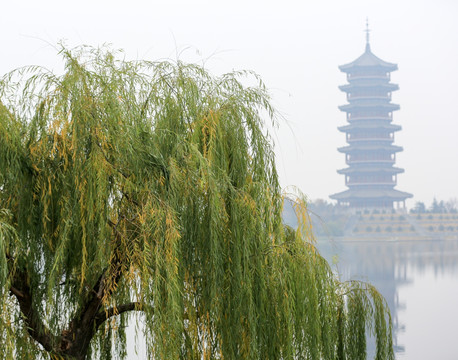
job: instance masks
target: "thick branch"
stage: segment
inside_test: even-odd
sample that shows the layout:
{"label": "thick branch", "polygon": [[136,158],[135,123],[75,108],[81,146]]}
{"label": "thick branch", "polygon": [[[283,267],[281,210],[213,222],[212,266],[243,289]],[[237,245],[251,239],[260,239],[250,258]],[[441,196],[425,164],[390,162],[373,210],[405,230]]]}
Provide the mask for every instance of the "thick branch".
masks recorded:
{"label": "thick branch", "polygon": [[33,339],[42,345],[46,351],[52,351],[57,339],[53,336],[49,330],[43,323],[33,307],[32,298],[33,298],[32,291],[29,285],[27,274],[25,270],[16,271],[12,283],[10,287],[10,291],[17,299],[27,327],[28,332]]}
{"label": "thick branch", "polygon": [[142,303],[138,302],[133,302],[125,304],[124,304],[117,307],[112,307],[104,311],[99,312],[96,317],[95,319],[96,323],[96,328],[97,328],[104,322],[110,318],[121,314],[125,312],[132,311],[141,311],[143,310]]}

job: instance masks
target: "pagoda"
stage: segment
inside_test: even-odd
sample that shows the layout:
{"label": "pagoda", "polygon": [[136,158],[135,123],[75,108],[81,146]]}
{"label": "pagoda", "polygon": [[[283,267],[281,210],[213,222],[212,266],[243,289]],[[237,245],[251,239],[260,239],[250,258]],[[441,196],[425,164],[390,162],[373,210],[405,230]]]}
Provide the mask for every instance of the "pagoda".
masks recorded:
{"label": "pagoda", "polygon": [[401,126],[392,123],[392,115],[394,111],[399,110],[399,105],[391,103],[391,93],[399,89],[398,85],[390,82],[390,72],[397,70],[397,65],[382,60],[371,52],[369,40],[369,30],[366,28],[366,45],[365,52],[353,62],[339,66],[340,71],[346,73],[348,84],[338,86],[340,90],[346,93],[348,104],[338,106],[340,110],[346,113],[347,125],[339,127],[338,130],[345,133],[348,145],[337,149],[344,154],[348,167],[337,171],[345,176],[345,185],[349,188],[342,192],[331,195],[330,198],[336,200],[341,204],[357,209],[384,208],[392,209],[394,204],[405,209],[405,201],[411,194],[394,189],[397,183],[397,174],[404,172],[402,168],[394,167],[397,153],[403,151],[402,147],[394,145],[394,133],[401,130]]}

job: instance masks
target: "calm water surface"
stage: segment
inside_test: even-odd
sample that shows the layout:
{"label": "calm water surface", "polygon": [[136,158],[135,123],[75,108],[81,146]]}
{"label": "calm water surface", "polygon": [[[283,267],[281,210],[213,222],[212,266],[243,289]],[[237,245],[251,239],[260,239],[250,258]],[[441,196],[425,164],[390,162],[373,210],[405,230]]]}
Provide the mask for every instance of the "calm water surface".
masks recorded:
{"label": "calm water surface", "polygon": [[[351,279],[367,280],[374,284],[385,297],[391,309],[394,325],[394,340],[397,360],[428,360],[433,359],[458,360],[458,240],[379,241],[369,239],[355,241],[319,240],[318,247],[323,255],[330,261],[337,259],[335,268],[344,280]],[[370,353],[374,350],[369,350],[369,359],[373,358]]]}

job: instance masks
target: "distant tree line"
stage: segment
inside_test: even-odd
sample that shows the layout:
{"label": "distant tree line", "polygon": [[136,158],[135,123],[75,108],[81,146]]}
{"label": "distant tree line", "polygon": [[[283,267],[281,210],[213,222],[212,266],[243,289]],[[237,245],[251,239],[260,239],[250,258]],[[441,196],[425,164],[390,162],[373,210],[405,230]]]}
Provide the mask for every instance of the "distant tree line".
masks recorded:
{"label": "distant tree line", "polygon": [[416,214],[429,213],[458,213],[458,198],[452,198],[446,201],[443,200],[439,201],[435,198],[434,199],[430,206],[426,206],[424,202],[416,202],[414,206],[409,212]]}
{"label": "distant tree line", "polygon": [[[314,234],[317,236],[340,236],[344,234],[346,224],[350,215],[348,211],[348,207],[344,206],[322,199],[317,199],[308,201],[308,208],[314,230]],[[435,197],[433,201],[428,207],[424,202],[416,202],[414,206],[410,211],[411,214],[422,214],[426,213],[431,214],[445,214],[449,213],[456,214],[458,213],[458,199],[454,198],[444,201],[445,200],[438,201]],[[365,210],[361,213],[368,214],[376,214],[385,213],[385,210],[371,209],[373,210]],[[395,213],[395,209],[391,210],[386,210],[387,213]]]}
{"label": "distant tree line", "polygon": [[[438,201],[435,197],[429,207],[423,202],[417,201],[414,206],[410,211],[410,213],[458,213],[458,198],[451,198],[445,201],[443,200]],[[335,216],[339,217],[349,208],[338,204],[321,199],[317,199],[309,201],[308,206],[311,215],[326,218]],[[381,212],[375,208],[374,210],[364,212],[368,214],[372,212],[372,213],[376,214]]]}
{"label": "distant tree line", "polygon": [[347,207],[327,201],[323,199],[316,199],[308,202],[308,208],[312,222],[315,236],[340,236],[344,235],[345,224],[347,223],[349,215]]}

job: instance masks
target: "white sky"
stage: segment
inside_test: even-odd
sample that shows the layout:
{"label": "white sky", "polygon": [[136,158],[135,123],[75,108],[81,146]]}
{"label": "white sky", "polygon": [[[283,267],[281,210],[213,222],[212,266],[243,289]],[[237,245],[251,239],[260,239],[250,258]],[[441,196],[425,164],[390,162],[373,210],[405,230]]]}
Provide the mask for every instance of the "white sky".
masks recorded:
{"label": "white sky", "polygon": [[274,103],[287,120],[281,123],[275,135],[278,165],[282,186],[295,185],[311,198],[327,198],[330,194],[344,190],[344,177],[336,173],[336,169],[345,167],[344,156],[335,149],[345,144],[345,135],[336,129],[345,123],[345,115],[336,108],[345,103],[345,95],[336,87],[345,83],[345,77],[336,66],[352,61],[363,53],[365,44],[365,18],[369,18],[372,52],[384,60],[398,64],[399,70],[392,74],[392,81],[399,84],[400,90],[393,94],[393,102],[401,104],[401,110],[394,113],[394,122],[404,129],[396,134],[395,144],[404,147],[404,152],[398,154],[396,165],[405,169],[405,173],[399,175],[397,189],[413,193],[415,198],[408,202],[409,207],[416,201],[430,202],[433,198],[446,199],[458,196],[458,2],[454,0],[396,0],[248,1],[233,0],[228,2],[171,0],[167,1],[105,1],[1,0],[0,15],[0,36],[1,42],[0,75],[22,65],[36,64],[59,69],[59,61],[52,46],[64,38],[69,46],[84,44],[97,46],[107,42],[125,50],[129,57],[150,59],[173,58],[183,49],[180,58],[189,61],[206,61],[205,66],[217,74],[236,69],[250,69],[260,74],[272,91]]}

